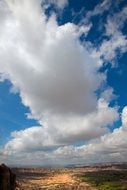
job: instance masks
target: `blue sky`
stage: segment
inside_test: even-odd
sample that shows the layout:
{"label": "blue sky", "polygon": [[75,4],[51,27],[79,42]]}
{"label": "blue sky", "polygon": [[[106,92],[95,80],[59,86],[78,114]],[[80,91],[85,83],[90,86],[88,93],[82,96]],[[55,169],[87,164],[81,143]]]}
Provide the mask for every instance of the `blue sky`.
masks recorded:
{"label": "blue sky", "polygon": [[0,162],[4,162],[11,165],[24,165],[73,164],[86,164],[96,162],[108,162],[112,161],[121,162],[126,161],[127,151],[126,152],[127,145],[126,141],[127,133],[127,88],[126,84],[127,78],[127,67],[126,63],[127,59],[127,2],[124,0],[110,1],[112,0],[81,0],[77,1],[73,0],[44,0],[40,1],[32,0],[24,1],[0,0],[0,7],[0,91]]}

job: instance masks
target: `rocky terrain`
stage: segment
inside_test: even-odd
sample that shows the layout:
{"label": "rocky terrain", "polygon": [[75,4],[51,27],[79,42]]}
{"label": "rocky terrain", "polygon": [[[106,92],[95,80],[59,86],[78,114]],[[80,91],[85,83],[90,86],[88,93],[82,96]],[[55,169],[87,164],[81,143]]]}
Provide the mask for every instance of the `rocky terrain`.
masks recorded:
{"label": "rocky terrain", "polygon": [[15,190],[16,184],[16,175],[13,173],[12,172],[6,165],[2,164],[1,166],[0,164],[0,190]]}
{"label": "rocky terrain", "polygon": [[7,166],[3,165],[0,166],[0,190],[127,190],[127,164],[115,164],[117,165],[107,164],[109,165],[89,166],[82,166],[63,168],[56,168],[58,169],[50,168],[13,168],[10,170]]}
{"label": "rocky terrain", "polygon": [[17,181],[18,185],[17,190],[58,190],[95,190],[95,189],[85,182],[82,182],[75,176],[68,170],[70,169],[56,169],[58,170],[52,169],[41,169],[37,168],[39,169],[15,169],[15,170],[17,174]]}

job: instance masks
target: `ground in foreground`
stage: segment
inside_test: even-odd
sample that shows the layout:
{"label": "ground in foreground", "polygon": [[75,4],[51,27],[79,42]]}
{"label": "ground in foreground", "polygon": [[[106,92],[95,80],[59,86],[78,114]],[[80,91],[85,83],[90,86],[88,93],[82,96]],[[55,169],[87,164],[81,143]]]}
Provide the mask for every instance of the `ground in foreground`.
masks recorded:
{"label": "ground in foreground", "polygon": [[17,176],[17,183],[18,185],[17,190],[70,190],[121,190],[127,190],[127,165],[102,165],[104,166],[84,167],[75,167],[58,169],[30,168],[17,168],[13,169]]}

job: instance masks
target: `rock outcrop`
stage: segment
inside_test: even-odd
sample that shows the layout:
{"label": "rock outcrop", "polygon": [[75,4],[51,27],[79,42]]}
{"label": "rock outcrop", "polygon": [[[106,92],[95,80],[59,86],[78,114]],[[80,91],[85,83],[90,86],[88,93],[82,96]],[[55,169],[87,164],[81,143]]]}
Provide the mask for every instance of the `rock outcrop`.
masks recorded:
{"label": "rock outcrop", "polygon": [[12,173],[11,169],[6,166],[7,165],[2,164],[1,166],[0,164],[0,190],[15,190],[16,186],[16,175]]}

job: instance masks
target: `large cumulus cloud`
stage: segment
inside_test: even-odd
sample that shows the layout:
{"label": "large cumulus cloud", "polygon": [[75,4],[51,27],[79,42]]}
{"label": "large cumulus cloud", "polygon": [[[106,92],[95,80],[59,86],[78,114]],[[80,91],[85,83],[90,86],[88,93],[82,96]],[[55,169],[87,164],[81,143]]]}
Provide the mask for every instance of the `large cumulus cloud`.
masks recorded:
{"label": "large cumulus cloud", "polygon": [[57,147],[73,144],[79,141],[87,141],[98,137],[107,133],[109,126],[118,119],[117,108],[112,108],[109,106],[109,102],[102,97],[98,99],[95,93],[105,81],[105,75],[99,74],[97,61],[91,58],[86,48],[82,46],[79,40],[81,33],[81,28],[71,23],[68,23],[61,26],[57,24],[55,13],[48,20],[38,1],[34,0],[18,0],[14,1],[10,0],[0,4],[0,10],[4,11],[1,13],[2,23],[0,27],[0,71],[2,80],[9,79],[13,85],[12,92],[19,93],[22,103],[30,108],[30,113],[28,113],[26,117],[38,119],[40,126],[31,127],[22,131],[16,131],[12,133],[12,138],[6,145],[4,149],[5,154],[13,155],[17,153],[20,155],[21,153],[41,151],[45,155],[42,151],[51,150]]}

